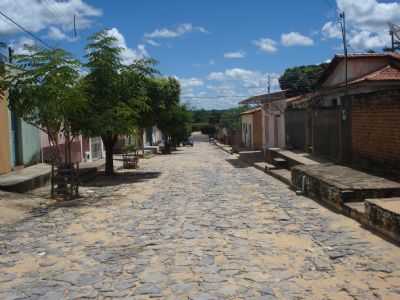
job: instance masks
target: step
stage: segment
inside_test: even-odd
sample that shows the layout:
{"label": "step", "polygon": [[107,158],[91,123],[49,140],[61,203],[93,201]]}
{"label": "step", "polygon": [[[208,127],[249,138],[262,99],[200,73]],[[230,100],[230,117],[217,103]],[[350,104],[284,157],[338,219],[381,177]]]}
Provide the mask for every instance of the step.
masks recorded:
{"label": "step", "polygon": [[388,237],[395,240],[396,242],[400,242],[400,198],[396,197],[397,198],[388,198],[368,199],[365,201],[366,213],[368,220],[368,225],[374,229],[378,231]]}
{"label": "step", "polygon": [[267,163],[264,163],[265,167],[265,171],[267,172],[269,170],[273,170],[277,169],[277,166]]}
{"label": "step", "polygon": [[272,163],[276,166],[280,168],[286,168],[288,165],[288,161],[282,158],[273,158],[272,161]]}
{"label": "step", "polygon": [[267,173],[268,174],[277,179],[290,186],[292,185],[291,177],[291,173],[289,170],[285,169],[270,169],[272,170],[268,170]]}
{"label": "step", "polygon": [[363,224],[367,224],[367,217],[366,213],[365,202],[348,202],[350,203],[345,203],[343,206],[344,213],[350,217],[358,221]]}

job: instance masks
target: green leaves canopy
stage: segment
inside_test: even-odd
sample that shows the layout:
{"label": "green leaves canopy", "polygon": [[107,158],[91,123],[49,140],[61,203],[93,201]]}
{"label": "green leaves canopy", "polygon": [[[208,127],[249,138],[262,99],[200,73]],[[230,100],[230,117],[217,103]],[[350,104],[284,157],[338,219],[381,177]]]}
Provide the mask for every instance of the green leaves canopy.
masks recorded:
{"label": "green leaves canopy", "polygon": [[5,80],[5,86],[9,92],[9,97],[10,107],[12,111],[29,123],[41,129],[51,135],[57,135],[59,131],[73,133],[78,131],[86,102],[83,96],[79,79],[80,63],[64,50],[60,49],[49,50],[45,49],[29,48],[30,54],[26,55],[19,55],[15,56],[15,61],[19,68],[11,68],[7,70]]}

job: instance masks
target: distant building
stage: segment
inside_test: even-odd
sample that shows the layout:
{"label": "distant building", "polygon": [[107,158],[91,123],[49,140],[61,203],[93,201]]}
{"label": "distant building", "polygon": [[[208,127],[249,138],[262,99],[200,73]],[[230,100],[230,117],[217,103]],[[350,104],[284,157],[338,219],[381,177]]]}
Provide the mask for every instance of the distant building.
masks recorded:
{"label": "distant building", "polygon": [[259,108],[252,109],[244,112],[240,114],[241,118],[241,143],[244,148],[255,150],[261,150],[263,145],[263,140],[262,135],[263,137],[262,118],[262,111],[261,107],[257,107]]}

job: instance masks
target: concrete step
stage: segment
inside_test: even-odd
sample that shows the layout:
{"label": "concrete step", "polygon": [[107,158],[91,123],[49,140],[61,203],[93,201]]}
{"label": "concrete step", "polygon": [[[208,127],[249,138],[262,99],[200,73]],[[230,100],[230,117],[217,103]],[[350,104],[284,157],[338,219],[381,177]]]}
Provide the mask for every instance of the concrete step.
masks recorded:
{"label": "concrete step", "polygon": [[345,203],[343,206],[343,210],[345,214],[363,224],[367,224],[367,217],[366,213],[365,202],[348,202],[350,203]]}
{"label": "concrete step", "polygon": [[291,178],[291,173],[289,170],[285,169],[270,169],[272,170],[268,170],[266,173],[281,181],[286,184],[290,186],[292,185]]}
{"label": "concrete step", "polygon": [[273,158],[272,160],[272,164],[276,166],[278,168],[288,168],[288,161],[285,159],[277,157],[278,158]]}
{"label": "concrete step", "polygon": [[265,170],[266,172],[270,170],[274,170],[278,168],[274,165],[268,163],[264,163],[265,167]]}
{"label": "concrete step", "polygon": [[5,174],[0,176],[0,189],[10,192],[23,193],[45,185],[49,181],[51,174],[51,166],[46,164],[38,164]]}
{"label": "concrete step", "polygon": [[365,204],[366,213],[368,220],[368,226],[384,235],[385,236],[396,241],[398,244],[400,241],[400,198],[396,197],[397,198],[386,198],[370,199],[366,199]]}

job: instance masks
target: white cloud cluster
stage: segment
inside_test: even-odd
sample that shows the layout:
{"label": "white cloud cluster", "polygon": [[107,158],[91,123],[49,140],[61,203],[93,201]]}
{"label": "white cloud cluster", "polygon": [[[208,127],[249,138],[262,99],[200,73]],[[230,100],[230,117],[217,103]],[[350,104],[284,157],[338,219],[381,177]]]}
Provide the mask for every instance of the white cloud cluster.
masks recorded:
{"label": "white cloud cluster", "polygon": [[281,42],[284,46],[288,47],[295,46],[310,46],[314,45],[314,40],[309,37],[303,35],[297,32],[292,32],[288,33],[282,34],[281,38]]}
{"label": "white cloud cluster", "polygon": [[217,72],[212,72],[204,79],[195,78],[179,79],[182,86],[182,97],[183,101],[188,102],[196,107],[209,109],[214,108],[227,108],[237,106],[238,102],[249,96],[266,93],[268,84],[268,76],[271,80],[271,91],[279,90],[278,74],[265,73],[255,70],[251,70],[240,68],[232,68]]}
{"label": "white cloud cluster", "polygon": [[165,28],[157,29],[150,33],[145,33],[145,37],[149,40],[155,39],[159,39],[163,38],[165,39],[172,38],[176,38],[188,33],[195,32],[207,33],[207,31],[204,27],[196,26],[191,25],[193,24],[187,23],[186,23],[178,25],[175,29]]}
{"label": "white cloud cluster", "polygon": [[132,64],[135,60],[141,59],[149,56],[149,55],[146,49],[145,45],[141,44],[138,45],[136,49],[133,49],[128,47],[124,36],[120,33],[118,29],[114,27],[114,28],[110,29],[107,31],[108,35],[114,37],[116,40],[116,46],[120,47],[122,50],[121,55],[122,63],[126,65]]}
{"label": "white cloud cluster", "polygon": [[[388,22],[400,23],[400,4],[398,1],[394,1],[360,0],[337,0],[338,9],[345,12],[348,24],[348,29],[349,45],[356,50],[362,50],[380,48],[387,46],[389,46],[390,40],[388,33]],[[322,29],[322,34],[327,38],[341,38],[340,26],[332,22],[327,22]]]}
{"label": "white cloud cluster", "polygon": [[257,46],[261,51],[269,53],[275,53],[277,50],[277,42],[269,38],[260,38],[260,39],[253,41],[253,44]]}
{"label": "white cloud cluster", "polygon": [[[78,28],[88,28],[92,23],[94,18],[102,15],[102,11],[86,3],[82,0],[66,0],[62,1],[50,0],[43,1],[23,0],[0,0],[0,10],[12,18],[17,22],[32,32],[39,32],[50,27],[48,34],[48,38],[53,38],[57,40],[69,39],[65,32],[73,30],[73,22],[74,14],[77,18],[77,24]],[[6,34],[10,35],[19,32],[19,29],[9,21],[2,18],[0,22],[0,34]]]}
{"label": "white cloud cluster", "polygon": [[247,54],[243,51],[239,51],[235,52],[230,52],[224,53],[224,58],[231,59],[237,59],[244,58],[246,55]]}
{"label": "white cloud cluster", "polygon": [[15,54],[23,55],[27,55],[31,54],[31,51],[28,50],[27,47],[31,47],[36,45],[34,40],[29,38],[23,37],[19,38],[21,39],[15,40],[10,42],[9,45],[13,50]]}

